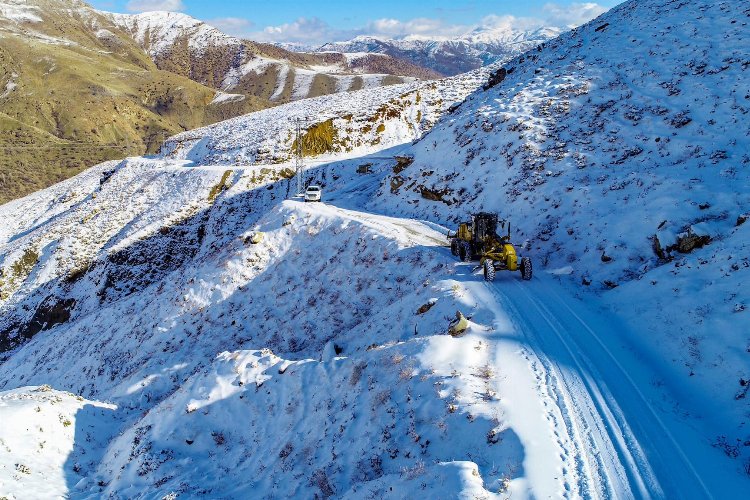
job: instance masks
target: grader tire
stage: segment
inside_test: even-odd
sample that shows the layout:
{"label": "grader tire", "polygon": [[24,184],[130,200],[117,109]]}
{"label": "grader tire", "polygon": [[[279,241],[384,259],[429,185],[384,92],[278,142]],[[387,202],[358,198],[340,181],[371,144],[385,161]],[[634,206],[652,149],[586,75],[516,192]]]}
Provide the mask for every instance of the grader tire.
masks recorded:
{"label": "grader tire", "polygon": [[459,250],[460,256],[461,261],[466,262],[470,262],[472,257],[472,252],[469,243],[464,241],[460,246]]}
{"label": "grader tire", "polygon": [[532,264],[530,258],[524,256],[521,260],[520,267],[521,275],[523,280],[531,280],[532,276]]}
{"label": "grader tire", "polygon": [[457,256],[459,255],[459,244],[458,240],[452,238],[451,243],[451,251],[452,255]]}
{"label": "grader tire", "polygon": [[484,270],[484,280],[488,282],[494,281],[495,277],[495,272],[494,263],[491,259],[486,259],[483,266]]}

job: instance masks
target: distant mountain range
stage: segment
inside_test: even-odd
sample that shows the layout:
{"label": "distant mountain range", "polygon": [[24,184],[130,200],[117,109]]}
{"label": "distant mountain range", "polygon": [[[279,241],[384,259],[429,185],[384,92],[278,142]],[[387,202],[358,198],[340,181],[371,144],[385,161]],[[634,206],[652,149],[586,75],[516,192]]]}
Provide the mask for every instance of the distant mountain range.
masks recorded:
{"label": "distant mountain range", "polygon": [[387,39],[370,36],[359,36],[349,41],[329,43],[317,48],[315,52],[377,53],[408,61],[447,76],[463,73],[502,60],[506,60],[529,50],[550,39],[558,36],[562,32],[559,28],[548,27],[529,31],[479,28],[461,37],[450,39],[443,39],[413,36],[400,39]]}

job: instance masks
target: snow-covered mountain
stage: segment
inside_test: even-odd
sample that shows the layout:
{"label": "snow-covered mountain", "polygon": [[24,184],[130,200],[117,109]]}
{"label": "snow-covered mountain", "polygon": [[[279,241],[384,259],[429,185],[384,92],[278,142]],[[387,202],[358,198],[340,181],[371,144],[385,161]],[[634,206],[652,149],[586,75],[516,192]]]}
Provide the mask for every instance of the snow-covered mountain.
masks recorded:
{"label": "snow-covered mountain", "polygon": [[408,62],[385,55],[378,57],[367,57],[363,54],[298,54],[273,45],[248,41],[227,35],[207,24],[182,13],[168,12],[147,12],[140,14],[107,14],[114,23],[127,31],[152,58],[159,68],[189,77],[201,83],[226,92],[250,94],[275,102],[284,102],[331,93],[438,77],[436,73]]}
{"label": "snow-covered mountain", "polygon": [[390,39],[363,35],[346,42],[334,42],[323,45],[316,51],[363,52],[384,54],[409,61],[420,66],[429,68],[443,75],[454,75],[470,71],[502,60],[506,60],[534,48],[545,41],[556,37],[561,33],[561,29],[549,27],[529,31],[506,29],[479,28],[460,37],[451,39],[411,36],[400,39]]}
{"label": "snow-covered mountain", "polygon": [[[477,89],[481,73],[444,81],[379,88],[294,102],[174,137],[158,156],[106,163],[58,185],[0,207],[0,216],[11,223],[0,227],[0,390],[0,437],[0,493],[9,497],[246,497],[260,494],[287,497],[738,498],[750,487],[747,418],[748,359],[747,272],[750,139],[747,134],[748,15],[736,2],[630,0],[593,22],[503,65]],[[536,277],[527,283],[505,272],[492,284],[449,254],[445,231],[482,208],[510,217],[518,249],[534,261]],[[313,119],[304,126],[305,182],[323,185],[324,204],[294,201],[293,150],[295,118]]]}
{"label": "snow-covered mountain", "polygon": [[750,29],[750,11],[743,2],[640,0],[623,3],[600,18],[507,63],[492,79],[488,89],[474,94],[406,153],[415,157],[412,165],[388,176],[370,207],[443,223],[456,222],[471,211],[496,210],[511,218],[527,250],[546,268],[569,274],[573,282],[598,290],[609,308],[626,318],[634,333],[626,342],[664,372],[650,383],[670,385],[686,396],[673,411],[701,422],[701,439],[729,455],[732,469],[746,474],[750,460],[747,427],[747,375],[750,370],[748,292],[750,229],[746,222],[750,205],[750,137],[746,124],[750,115]]}

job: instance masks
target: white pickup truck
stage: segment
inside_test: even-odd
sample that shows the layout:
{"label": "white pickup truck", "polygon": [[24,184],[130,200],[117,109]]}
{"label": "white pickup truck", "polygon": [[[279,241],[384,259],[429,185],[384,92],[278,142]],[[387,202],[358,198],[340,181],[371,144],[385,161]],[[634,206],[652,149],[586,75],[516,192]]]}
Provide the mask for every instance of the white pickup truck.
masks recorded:
{"label": "white pickup truck", "polygon": [[306,190],[304,196],[304,202],[322,202],[322,190],[320,186],[316,185],[310,185]]}

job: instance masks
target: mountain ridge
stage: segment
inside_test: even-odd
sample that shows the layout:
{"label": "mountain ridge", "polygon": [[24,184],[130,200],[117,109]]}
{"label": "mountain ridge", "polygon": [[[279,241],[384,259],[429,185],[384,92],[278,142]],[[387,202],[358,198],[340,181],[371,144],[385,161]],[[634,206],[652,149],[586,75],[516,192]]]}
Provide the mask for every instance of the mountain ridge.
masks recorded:
{"label": "mountain ridge", "polygon": [[496,62],[502,59],[507,59],[531,49],[557,36],[563,31],[557,28],[546,27],[532,30],[523,30],[478,28],[462,36],[453,38],[449,37],[409,36],[397,39],[367,35],[360,35],[349,41],[327,43],[316,49],[317,52],[333,51],[380,53],[411,61],[422,66],[428,67],[446,76],[451,76],[473,70]]}

